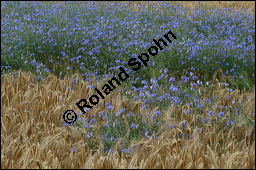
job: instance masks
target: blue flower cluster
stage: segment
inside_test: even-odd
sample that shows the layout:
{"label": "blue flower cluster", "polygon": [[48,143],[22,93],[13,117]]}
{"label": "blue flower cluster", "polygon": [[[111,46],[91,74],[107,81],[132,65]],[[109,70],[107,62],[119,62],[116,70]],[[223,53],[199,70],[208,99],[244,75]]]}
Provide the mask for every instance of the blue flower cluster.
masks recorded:
{"label": "blue flower cluster", "polygon": [[[148,53],[142,53],[142,54],[138,56],[138,62],[136,58],[133,58],[128,61],[128,65],[131,66],[137,65],[139,67],[134,67],[131,69],[135,71],[139,70],[142,64],[143,63],[146,67],[148,66],[147,62],[149,61],[149,57]],[[89,100],[91,105],[88,104],[86,99],[82,99],[77,103],[76,104],[81,111],[85,114],[84,107],[90,109],[95,105],[99,103],[99,99],[98,95],[92,95]],[[151,46],[148,50],[149,54],[152,56],[156,56],[158,52],[158,47],[159,47],[161,51],[163,48],[160,43],[161,42],[164,44],[162,45],[168,46],[167,42],[165,41],[162,38],[158,40],[153,39],[157,47],[155,46]],[[115,77],[112,78],[112,79],[107,82],[110,84],[105,84],[102,88],[103,91],[104,89],[104,94],[107,95],[117,87],[113,84],[113,80],[115,80],[116,84],[121,85],[120,81]],[[124,68],[120,67],[121,72],[118,74],[119,80],[124,81],[130,77],[126,72]],[[171,34],[174,39],[177,39],[175,35],[170,31],[169,32],[164,35],[164,36],[169,42],[170,43],[172,42],[169,37],[168,35]],[[105,97],[99,89],[95,88],[95,89],[102,99],[106,98]],[[84,101],[86,103],[82,106],[79,104]],[[152,48],[154,48],[155,52],[153,53],[151,49]],[[142,55],[146,56],[146,59],[143,59]],[[125,76],[125,78],[122,77],[122,74],[126,75]],[[93,98],[97,99],[95,100],[97,101],[93,101]],[[136,62],[131,62],[134,61]]]}

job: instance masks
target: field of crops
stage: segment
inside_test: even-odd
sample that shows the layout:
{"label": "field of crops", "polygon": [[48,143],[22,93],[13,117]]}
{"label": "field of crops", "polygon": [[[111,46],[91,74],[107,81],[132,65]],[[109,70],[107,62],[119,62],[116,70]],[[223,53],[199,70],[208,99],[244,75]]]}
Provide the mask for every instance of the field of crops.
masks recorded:
{"label": "field of crops", "polygon": [[[1,2],[1,168],[180,168],[255,168],[255,7],[255,2],[215,2],[191,2],[177,3],[177,1],[163,2],[71,2],[67,1],[53,2]],[[115,82],[115,88],[111,89],[90,109],[86,108],[84,115],[76,104],[83,98],[93,104],[96,98],[89,100],[91,96],[99,94],[95,88],[104,91],[102,87],[108,83],[111,78],[117,77],[122,67],[129,77],[125,81]],[[157,44],[152,39],[159,40],[170,31],[176,36],[169,36],[172,42],[167,45],[161,44],[162,49],[158,46],[158,55],[150,55],[147,65],[137,58],[143,53],[147,53],[150,47]],[[73,110],[77,115],[77,120],[73,123],[66,123],[62,115],[68,110]],[[138,62],[140,69],[134,71],[128,63],[132,58]]]}

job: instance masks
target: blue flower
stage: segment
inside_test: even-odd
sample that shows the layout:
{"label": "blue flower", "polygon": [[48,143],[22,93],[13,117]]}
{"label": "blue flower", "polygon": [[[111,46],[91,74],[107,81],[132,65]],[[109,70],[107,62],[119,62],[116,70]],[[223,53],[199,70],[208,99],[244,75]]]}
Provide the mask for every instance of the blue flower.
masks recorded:
{"label": "blue flower", "polygon": [[178,90],[178,88],[173,86],[170,86],[169,90],[170,88],[170,91],[175,92],[179,91]]}
{"label": "blue flower", "polygon": [[175,80],[175,78],[171,77],[169,80],[170,83],[173,83]]}
{"label": "blue flower", "polygon": [[158,97],[158,100],[162,100],[164,97],[165,96],[162,96]]}
{"label": "blue flower", "polygon": [[130,127],[133,128],[137,128],[137,125],[135,123],[131,123]]}
{"label": "blue flower", "polygon": [[121,152],[127,152],[129,150],[125,149],[121,149]]}
{"label": "blue flower", "polygon": [[206,98],[205,101],[207,103],[211,102],[210,101],[210,100]]}
{"label": "blue flower", "polygon": [[192,79],[195,80],[197,79],[197,76],[193,76]]}
{"label": "blue flower", "polygon": [[71,124],[69,123],[64,123],[64,126],[69,126]]}
{"label": "blue flower", "polygon": [[208,110],[208,116],[211,116],[213,113],[214,112],[210,110],[209,112]]}
{"label": "blue flower", "polygon": [[157,116],[160,115],[160,111],[156,111],[155,113]]}
{"label": "blue flower", "polygon": [[185,94],[184,97],[189,98],[191,96],[189,94]]}
{"label": "blue flower", "polygon": [[133,115],[133,113],[131,112],[128,114],[126,115],[129,117]]}
{"label": "blue flower", "polygon": [[142,80],[142,84],[147,84],[146,80]]}
{"label": "blue flower", "polygon": [[186,114],[186,116],[189,112],[189,110],[185,110],[184,114]]}
{"label": "blue flower", "polygon": [[83,110],[86,112],[90,111],[90,108],[87,108]]}
{"label": "blue flower", "polygon": [[203,120],[204,123],[208,121],[206,120],[210,119],[208,117]]}
{"label": "blue flower", "polygon": [[224,113],[225,112],[219,112],[218,115],[218,117],[222,117]]}
{"label": "blue flower", "polygon": [[91,123],[88,123],[84,126],[87,128],[89,128],[91,125]]}
{"label": "blue flower", "polygon": [[91,124],[92,123],[96,121],[95,117],[94,119],[91,119],[89,123]]}
{"label": "blue flower", "polygon": [[181,126],[182,127],[184,127],[185,126],[187,122],[186,121],[182,123]]}
{"label": "blue flower", "polygon": [[200,103],[197,105],[197,108],[201,108],[203,105],[204,104]]}
{"label": "blue flower", "polygon": [[232,121],[229,121],[225,124],[228,126],[232,125],[234,122],[234,120],[230,120]]}
{"label": "blue flower", "polygon": [[88,138],[91,138],[92,136],[92,132],[88,132],[87,135]]}
{"label": "blue flower", "polygon": [[73,151],[71,152],[74,152],[78,149],[75,147],[74,146],[71,150]]}
{"label": "blue flower", "polygon": [[170,128],[174,128],[174,125],[169,125]]}

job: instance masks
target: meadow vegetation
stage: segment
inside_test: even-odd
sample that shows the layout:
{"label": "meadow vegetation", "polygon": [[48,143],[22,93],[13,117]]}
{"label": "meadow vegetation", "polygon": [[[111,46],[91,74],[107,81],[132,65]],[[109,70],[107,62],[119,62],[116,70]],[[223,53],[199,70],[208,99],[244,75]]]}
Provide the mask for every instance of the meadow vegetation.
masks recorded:
{"label": "meadow vegetation", "polygon": [[[176,1],[166,2],[86,2],[7,2],[1,1],[1,163],[1,168],[255,168],[255,20],[253,2],[180,2]],[[96,94],[95,87],[102,87],[108,80],[119,72],[119,67],[127,68],[129,58],[136,57],[154,44],[153,39],[157,39],[170,30],[178,37],[167,47],[160,51],[157,56],[150,58],[149,67],[143,67],[138,71],[126,70],[131,77],[83,115],[75,104],[82,98],[88,99],[91,95]],[[62,116],[65,111],[71,109],[78,113],[78,120],[72,124],[65,123]]]}

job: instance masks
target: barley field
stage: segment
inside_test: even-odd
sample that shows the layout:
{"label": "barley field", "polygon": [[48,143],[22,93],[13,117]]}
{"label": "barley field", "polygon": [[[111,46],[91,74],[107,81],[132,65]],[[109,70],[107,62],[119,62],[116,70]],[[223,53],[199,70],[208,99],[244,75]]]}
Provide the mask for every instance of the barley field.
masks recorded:
{"label": "barley field", "polygon": [[[255,167],[255,2],[243,1],[182,1],[149,2],[145,1],[122,2],[77,2],[63,1],[11,2],[1,1],[1,169],[48,168],[124,168],[134,169],[157,168],[161,169],[224,168],[251,169]],[[148,67],[142,64],[139,70],[134,71],[128,66],[129,60],[148,50],[150,46],[155,45],[153,39],[158,40],[171,29],[176,38],[161,50],[147,62]],[[93,103],[89,98],[97,93],[96,88],[100,89],[113,77],[117,77],[121,66],[130,77],[114,88],[90,109],[85,109],[86,113],[81,112],[76,103],[83,99]],[[64,122],[64,113],[68,110],[74,110],[78,119],[73,123]]]}

